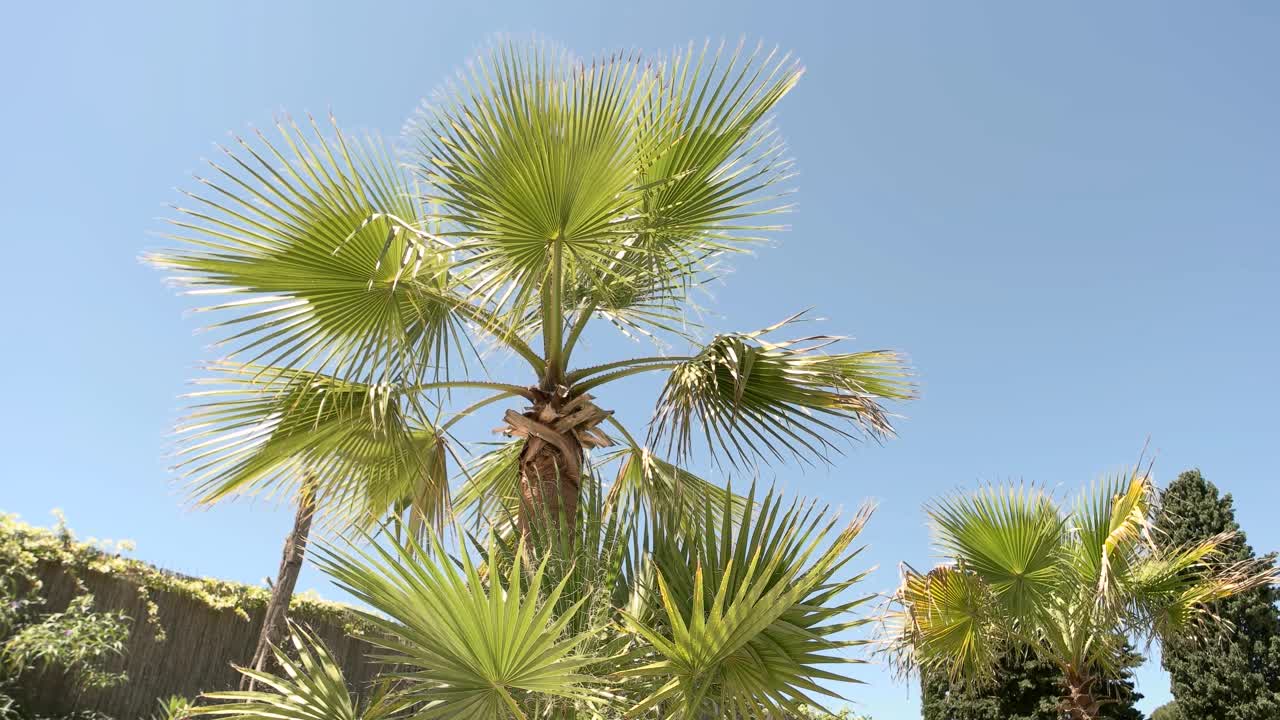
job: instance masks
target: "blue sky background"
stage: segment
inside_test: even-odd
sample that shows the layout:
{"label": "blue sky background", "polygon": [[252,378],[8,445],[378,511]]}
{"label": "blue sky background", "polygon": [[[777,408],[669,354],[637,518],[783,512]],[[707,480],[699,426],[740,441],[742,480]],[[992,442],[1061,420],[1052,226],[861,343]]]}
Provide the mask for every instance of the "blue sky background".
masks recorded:
{"label": "blue sky background", "polygon": [[[290,512],[256,502],[196,512],[182,508],[163,456],[184,383],[209,351],[158,274],[136,262],[173,192],[230,131],[268,124],[277,110],[335,112],[346,126],[395,134],[412,109],[496,31],[537,31],[583,54],[620,47],[664,50],[692,39],[750,36],[797,52],[809,73],[778,114],[801,173],[793,229],[713,290],[722,329],[753,329],[811,305],[828,319],[821,331],[856,335],[858,346],[905,349],[919,368],[923,398],[905,409],[898,440],[855,448],[830,470],[779,469],[787,488],[850,507],[872,497],[880,508],[866,534],[872,591],[894,587],[898,562],[932,563],[920,506],[939,493],[989,480],[1025,479],[1068,490],[1133,462],[1149,436],[1161,480],[1195,465],[1236,497],[1239,518],[1257,549],[1280,549],[1275,521],[1280,350],[1275,314],[1280,305],[1280,41],[1280,5],[1265,2],[879,3],[742,2],[722,5],[653,1],[642,3],[186,3],[126,4],[22,3],[8,8],[0,35],[0,196],[8,270],[1,286],[7,340],[0,364],[8,388],[0,428],[0,507],[41,523],[59,506],[82,535],[137,540],[137,556],[180,571],[251,581],[274,573]],[[918,692],[869,667],[851,697],[878,720],[917,718]],[[655,387],[636,381],[609,397],[624,417],[647,418]],[[1147,711],[1168,698],[1167,679],[1151,665],[1138,675]],[[308,568],[300,586],[335,594],[321,575]]]}

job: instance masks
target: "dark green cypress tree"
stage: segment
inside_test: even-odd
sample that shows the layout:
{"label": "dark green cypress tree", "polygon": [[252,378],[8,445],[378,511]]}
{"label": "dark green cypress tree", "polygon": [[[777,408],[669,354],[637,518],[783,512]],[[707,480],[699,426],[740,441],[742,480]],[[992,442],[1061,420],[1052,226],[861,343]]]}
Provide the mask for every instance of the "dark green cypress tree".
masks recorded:
{"label": "dark green cypress tree", "polygon": [[[1007,655],[999,667],[994,684],[981,687],[955,686],[944,675],[932,674],[922,678],[922,710],[924,720],[1061,720],[1062,674],[1056,666],[1024,652]],[[1135,692],[1131,674],[1127,670],[1123,678],[1109,683],[1107,694],[1118,701],[1104,705],[1101,716],[1107,720],[1143,720],[1143,715],[1133,705],[1143,696]],[[1138,665],[1142,660],[1134,653],[1132,665]]]}
{"label": "dark green cypress tree", "polygon": [[[1214,612],[1232,625],[1216,629],[1202,639],[1174,639],[1164,644],[1162,664],[1171,676],[1172,692],[1184,717],[1199,720],[1275,720],[1280,717],[1280,612],[1276,608],[1277,594],[1273,588],[1263,588],[1214,604]],[[1230,494],[1221,497],[1216,486],[1205,480],[1197,469],[1183,473],[1162,492],[1161,511],[1156,521],[1158,541],[1174,546],[1189,544],[1226,531],[1239,531]],[[1241,532],[1229,546],[1227,560],[1244,561],[1256,557]]]}

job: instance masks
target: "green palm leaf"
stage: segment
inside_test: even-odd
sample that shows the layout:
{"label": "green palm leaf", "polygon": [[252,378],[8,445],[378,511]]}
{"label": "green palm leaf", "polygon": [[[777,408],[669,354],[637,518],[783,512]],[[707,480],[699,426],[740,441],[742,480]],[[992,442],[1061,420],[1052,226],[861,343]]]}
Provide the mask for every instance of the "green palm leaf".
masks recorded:
{"label": "green palm leaf", "polygon": [[864,575],[838,580],[834,576],[859,551],[849,549],[871,513],[866,507],[832,538],[836,519],[810,505],[784,506],[771,492],[758,505],[750,498],[736,520],[707,511],[702,535],[692,538],[658,520],[651,551],[657,579],[657,611],[647,620],[625,612],[630,627],[653,647],[653,660],[618,673],[621,677],[645,679],[649,693],[626,713],[633,718],[658,707],[667,718],[696,718],[713,711],[720,716],[771,717],[797,713],[802,704],[814,705],[813,695],[839,696],[819,682],[852,680],[823,668],[832,664],[859,662],[838,652],[860,642],[838,639],[838,634],[863,623],[837,619],[868,599],[839,597]]}
{"label": "green palm leaf", "polygon": [[924,575],[909,568],[905,570],[902,584],[895,597],[906,612],[886,614],[886,627],[890,629],[891,661],[902,671],[941,669],[953,677],[988,678],[995,668],[1007,643],[1007,634],[1001,625],[1003,618],[995,610],[997,603],[988,586],[974,573],[947,566],[941,566]]}
{"label": "green palm leaf", "polygon": [[[224,149],[227,163],[210,162],[212,177],[196,177],[203,189],[185,193],[189,204],[178,207],[168,238],[182,243],[181,247],[148,255],[149,262],[174,274],[174,280],[195,296],[227,299],[199,310],[226,317],[211,325],[225,335],[220,342],[245,362],[309,368],[364,381],[406,380],[445,364],[462,331],[453,311],[462,301],[451,294],[455,286],[448,247],[409,242],[406,229],[422,223],[413,187],[379,141],[348,142],[335,126],[333,139],[324,138],[313,121],[314,140],[294,124],[278,124],[281,140],[275,144],[260,132],[257,146],[237,137],[237,149]],[[384,261],[386,255],[405,262]]]}
{"label": "green palm leaf", "polygon": [[976,575],[989,590],[994,600],[1002,603],[1012,616],[1029,619],[1052,595],[1064,581],[1060,555],[1063,545],[1064,521],[1050,497],[1039,489],[991,487],[960,499],[944,499],[930,509],[929,514],[937,533],[938,547],[958,561],[963,570]]}
{"label": "green palm leaf", "polygon": [[692,44],[655,64],[654,79],[634,127],[636,137],[637,197],[626,224],[630,232],[617,259],[602,276],[585,278],[593,289],[587,295],[599,312],[624,329],[663,330],[682,334],[689,325],[689,289],[709,280],[722,253],[738,251],[782,226],[761,221],[788,208],[783,199],[789,192],[779,187],[791,177],[791,164],[769,120],[769,114],[798,81],[804,70],[792,58],[758,46],[751,52],[742,43],[728,53],[723,45],[713,53],[709,42],[699,49]]}
{"label": "green palm leaf", "polygon": [[[625,328],[683,332],[688,287],[713,269],[715,257],[778,227],[752,224],[752,219],[786,209],[768,189],[789,176],[789,164],[766,119],[769,112],[800,78],[800,66],[776,53],[687,49],[649,65],[630,55],[614,54],[583,63],[551,45],[501,43],[479,58],[441,100],[427,105],[408,131],[417,147],[418,169],[445,224],[441,234],[466,238],[457,244],[479,294],[506,308],[513,321],[539,300],[546,323],[566,312],[578,312],[576,325],[599,313]],[[562,330],[556,325],[543,327],[554,335]]]}
{"label": "green palm leaf", "polygon": [[1073,516],[1076,520],[1072,535],[1075,541],[1070,548],[1073,562],[1080,582],[1096,589],[1099,599],[1112,602],[1118,590],[1116,580],[1123,577],[1140,560],[1139,556],[1148,540],[1149,517],[1155,496],[1155,489],[1148,475],[1135,469],[1131,474],[1105,479],[1096,483],[1082,494]]}
{"label": "green palm leaf", "polygon": [[408,499],[416,517],[438,525],[448,506],[448,484],[444,449],[436,431],[422,421],[416,407],[396,386],[358,383],[308,371],[219,363],[209,366],[210,376],[198,382],[204,389],[188,394],[193,406],[178,429],[179,445],[177,464],[198,503],[209,505],[233,494],[293,491],[305,481],[315,484],[317,501],[333,518],[366,523],[381,517],[393,504]]}
{"label": "green palm leaf", "polygon": [[605,645],[619,645],[618,633],[600,630],[615,623],[617,610],[634,601],[640,583],[637,576],[643,564],[640,509],[636,498],[606,497],[598,482],[585,483],[575,523],[564,523],[546,513],[530,518],[523,534],[507,532],[515,528],[514,508],[492,533],[500,554],[500,563],[491,572],[509,571],[512,565],[521,562],[521,554],[526,548],[533,557],[543,558],[545,563],[544,588],[563,587],[556,600],[556,614],[571,613],[573,617],[567,629],[573,634],[591,632],[582,648],[599,660],[593,667],[607,673],[615,669],[613,653],[601,651]]}
{"label": "green palm leaf", "polygon": [[391,717],[392,706],[378,698],[362,709],[350,693],[339,665],[319,638],[299,626],[291,624],[290,642],[293,654],[272,647],[276,663],[281,670],[280,675],[244,668],[236,669],[270,691],[242,691],[205,693],[202,698],[221,702],[215,704],[190,708],[187,716],[219,716],[234,720],[376,720]]}
{"label": "green palm leaf", "polygon": [[834,355],[822,351],[840,338],[816,336],[774,343],[762,337],[796,320],[796,316],[757,332],[719,335],[696,355],[673,369],[658,402],[650,439],[661,440],[679,457],[690,456],[697,427],[713,455],[727,457],[731,463],[754,460],[783,460],[787,454],[807,459],[824,459],[836,448],[832,439],[853,437],[856,430],[876,439],[894,432],[883,400],[904,400],[914,397],[907,367],[895,352],[877,351]]}
{"label": "green palm leaf", "polygon": [[[415,706],[414,718],[500,719],[526,717],[526,709],[537,703],[579,703],[590,706],[601,702],[601,695],[590,687],[595,679],[579,671],[594,659],[576,653],[589,635],[565,633],[582,601],[560,613],[554,612],[568,578],[553,587],[545,587],[546,561],[533,568],[525,561],[511,563],[508,575],[483,574],[464,548],[456,560],[449,557],[435,535],[429,533],[430,543],[426,548],[411,537],[365,550],[321,548],[318,564],[343,588],[375,611],[360,613],[377,631],[360,636],[378,648],[376,659],[399,668],[389,675],[406,683],[400,699]],[[502,567],[496,542],[489,543],[487,568]]]}
{"label": "green palm leaf", "polygon": [[709,42],[700,49],[691,44],[658,64],[655,91],[648,98],[638,131],[642,137],[654,139],[643,146],[655,154],[641,159],[641,181],[645,188],[637,224],[641,231],[640,242],[662,247],[661,255],[677,261],[675,265],[732,248],[761,230],[778,228],[752,226],[748,220],[784,210],[776,201],[781,191],[768,192],[773,185],[788,178],[791,165],[782,155],[784,149],[767,120],[777,103],[796,85],[803,71],[798,62],[760,46],[749,52],[742,44],[727,54],[723,45],[712,53]]}
{"label": "green palm leaf", "polygon": [[469,514],[476,527],[484,523],[499,524],[516,515],[520,506],[519,487],[519,459],[523,446],[523,441],[515,440],[503,444],[473,459],[464,470],[465,478],[455,494],[453,508],[456,517],[463,517]]}
{"label": "green palm leaf", "polygon": [[441,232],[467,238],[460,246],[482,294],[495,294],[521,314],[546,286],[558,295],[561,276],[573,276],[581,268],[604,268],[612,262],[620,233],[616,223],[633,202],[630,190],[634,177],[631,119],[648,84],[641,74],[641,66],[630,57],[612,56],[587,65],[576,63],[563,51],[542,43],[529,45],[503,44],[476,60],[444,102],[427,106],[409,131],[418,144],[419,169],[446,224]]}

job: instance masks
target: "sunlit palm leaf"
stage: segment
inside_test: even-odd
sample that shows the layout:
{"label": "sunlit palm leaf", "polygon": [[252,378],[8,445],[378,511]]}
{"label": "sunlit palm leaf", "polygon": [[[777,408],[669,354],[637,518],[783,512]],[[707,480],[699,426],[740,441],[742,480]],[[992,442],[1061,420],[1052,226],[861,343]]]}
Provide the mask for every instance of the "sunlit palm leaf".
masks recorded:
{"label": "sunlit palm leaf", "polygon": [[983,679],[990,676],[1007,645],[1007,629],[1001,626],[1004,619],[996,610],[997,604],[988,586],[974,573],[947,566],[941,566],[924,575],[907,568],[896,597],[903,611],[889,613],[886,618],[890,630],[889,643],[895,653],[892,659],[900,670],[940,670],[955,678],[965,677]]}
{"label": "sunlit palm leaf", "polygon": [[[318,563],[342,588],[373,609],[361,615],[378,630],[361,636],[377,648],[376,659],[398,667],[390,676],[406,681],[401,700],[417,705],[414,718],[451,718],[485,720],[525,716],[524,711],[533,701],[596,704],[601,698],[591,687],[594,679],[579,671],[593,660],[575,652],[588,636],[564,632],[582,603],[556,614],[555,610],[566,583],[549,588],[544,586],[545,562],[533,569],[522,562],[512,563],[506,578],[495,574],[483,576],[464,547],[456,561],[431,533],[429,549],[412,538],[373,546],[369,550],[321,548]],[[502,567],[496,543],[490,543],[487,567]]]}
{"label": "sunlit palm leaf", "polygon": [[797,82],[803,70],[792,58],[760,47],[712,50],[709,42],[701,48],[690,46],[660,60],[655,67],[656,79],[636,120],[639,199],[626,225],[632,232],[618,261],[600,278],[590,278],[595,308],[625,329],[682,331],[689,319],[689,287],[708,280],[721,253],[737,251],[779,227],[763,220],[788,208],[783,201],[792,166],[769,120],[769,113]]}
{"label": "sunlit palm leaf", "polygon": [[234,720],[377,720],[390,716],[387,704],[375,703],[361,709],[348,688],[339,665],[325,646],[316,636],[296,625],[291,625],[290,641],[292,654],[273,647],[275,662],[282,672],[275,674],[244,668],[236,668],[243,674],[268,690],[261,691],[210,692],[202,696],[205,700],[223,701],[190,709],[187,716],[219,716]]}
{"label": "sunlit palm leaf", "polygon": [[544,43],[525,45],[506,42],[476,60],[439,102],[427,105],[409,131],[419,145],[420,170],[447,226],[441,232],[465,237],[466,262],[480,282],[479,292],[497,295],[521,313],[531,299],[537,298],[544,282],[574,275],[578,268],[605,268],[614,258],[620,238],[617,222],[634,202],[630,189],[635,177],[631,119],[647,85],[638,62],[630,57],[612,56],[587,64],[576,62],[563,51]]}
{"label": "sunlit palm leaf", "polygon": [[1191,636],[1222,621],[1212,613],[1212,603],[1256,588],[1278,583],[1280,575],[1269,558],[1252,559],[1234,563],[1222,563],[1224,549],[1238,536],[1233,532],[1219,534],[1188,546],[1151,558],[1131,569],[1127,576],[1119,580],[1131,602],[1140,627],[1150,627],[1143,633],[1156,638],[1168,637],[1175,633],[1184,637]]}
{"label": "sunlit palm leaf", "polygon": [[699,261],[720,251],[738,249],[739,242],[758,238],[752,234],[772,228],[755,225],[750,220],[784,210],[777,201],[784,192],[773,186],[790,174],[790,162],[782,156],[783,146],[768,121],[768,114],[799,80],[803,68],[790,57],[758,46],[752,52],[741,45],[727,53],[723,45],[713,52],[709,42],[700,49],[691,44],[657,65],[658,81],[640,120],[639,135],[656,139],[642,146],[654,155],[641,158],[641,181],[645,186],[638,224],[640,245],[655,245],[650,253],[676,261],[675,266]]}
{"label": "sunlit palm leaf", "polygon": [[839,617],[869,598],[841,597],[862,575],[835,580],[835,576],[858,551],[849,548],[871,513],[866,507],[832,538],[836,520],[810,505],[784,505],[771,492],[759,505],[749,500],[735,523],[726,515],[705,514],[703,535],[692,538],[659,522],[654,534],[653,561],[657,571],[659,610],[649,622],[627,613],[628,624],[654,648],[654,660],[619,673],[623,677],[647,679],[650,689],[647,696],[628,711],[627,717],[637,717],[655,707],[663,707],[671,718],[696,718],[714,710],[718,716],[778,717],[797,712],[801,704],[815,704],[812,695],[836,696],[823,681],[852,681],[845,676],[822,668],[834,664],[859,662],[838,652],[859,642],[837,638],[860,621],[841,622]]}
{"label": "sunlit palm leaf", "polygon": [[660,397],[651,434],[653,440],[663,439],[679,458],[688,457],[694,447],[697,427],[713,455],[727,457],[731,463],[755,460],[783,460],[788,454],[807,459],[825,459],[836,447],[834,440],[853,437],[856,431],[877,438],[893,433],[888,412],[881,403],[886,400],[903,400],[915,397],[908,369],[900,356],[887,350],[836,355],[822,351],[839,338],[817,336],[775,343],[762,337],[794,321],[795,317],[759,331],[717,336],[698,355],[674,368]]}
{"label": "sunlit palm leaf", "polygon": [[195,500],[205,505],[235,494],[294,490],[306,480],[315,485],[318,504],[332,516],[365,523],[383,515],[391,505],[409,498],[416,516],[436,524],[442,519],[449,503],[443,448],[434,430],[420,421],[421,415],[395,386],[349,382],[327,375],[298,370],[219,363],[210,366],[210,376],[198,382],[207,388],[189,394],[193,406],[178,429],[179,445],[177,467],[184,475]]}
{"label": "sunlit palm leaf", "polygon": [[444,235],[456,235],[479,292],[519,317],[536,298],[585,319],[598,313],[627,328],[680,332],[686,317],[688,286],[711,270],[715,256],[776,228],[752,220],[785,209],[771,188],[790,174],[780,143],[768,125],[767,115],[799,78],[800,66],[777,53],[688,49],[648,65],[635,56],[615,54],[583,62],[548,44],[501,43],[476,60],[453,86],[427,105],[408,131],[419,149],[419,170],[445,222]]}
{"label": "sunlit palm leaf", "polygon": [[975,574],[989,590],[994,600],[1003,604],[1011,616],[1029,622],[1059,588],[1060,584],[1072,580],[1063,576],[1061,552],[1063,544],[1064,522],[1051,498],[1040,490],[1026,487],[1010,488],[990,487],[966,497],[943,499],[928,511],[936,530],[938,546],[950,557],[956,558],[964,570]]}
{"label": "sunlit palm leaf", "polygon": [[[526,547],[532,557],[545,559],[544,588],[564,587],[556,601],[557,615],[577,609],[567,630],[573,634],[594,631],[584,642],[583,650],[599,649],[616,640],[616,633],[598,632],[617,620],[616,611],[631,601],[639,583],[636,577],[643,562],[639,505],[635,498],[606,498],[598,482],[587,482],[584,486],[575,521],[568,524],[546,512],[527,518],[525,531],[520,534],[501,531],[515,526],[514,509],[494,536],[502,558],[496,573],[508,570]],[[599,659],[598,667],[608,672],[614,659],[607,654],[595,652]]]}
{"label": "sunlit palm leaf", "polygon": [[225,301],[200,309],[223,317],[212,326],[224,331],[222,341],[242,361],[310,368],[364,381],[403,380],[445,365],[462,329],[452,312],[460,300],[451,296],[450,255],[446,247],[409,243],[408,227],[422,222],[412,185],[378,141],[350,142],[335,127],[333,139],[325,139],[313,122],[314,140],[294,124],[279,124],[280,140],[275,143],[259,132],[257,145],[237,137],[237,148],[225,149],[226,163],[211,162],[211,177],[198,177],[202,190],[185,193],[190,204],[179,207],[169,238],[183,246],[147,256],[148,261],[175,274],[174,279],[198,297],[225,297]]}
{"label": "sunlit palm leaf", "polygon": [[1101,600],[1114,601],[1118,589],[1115,580],[1124,576],[1139,559],[1149,525],[1149,517],[1155,497],[1155,488],[1147,474],[1135,469],[1131,474],[1101,480],[1083,493],[1072,516],[1075,520],[1072,537],[1075,541],[1071,549],[1072,559],[1081,583],[1094,587]]}

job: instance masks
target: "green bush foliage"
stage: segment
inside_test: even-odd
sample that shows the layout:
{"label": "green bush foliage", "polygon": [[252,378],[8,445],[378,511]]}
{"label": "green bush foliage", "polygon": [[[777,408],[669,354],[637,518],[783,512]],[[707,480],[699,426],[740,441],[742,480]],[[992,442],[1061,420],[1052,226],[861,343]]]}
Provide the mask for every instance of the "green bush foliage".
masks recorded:
{"label": "green bush foliage", "polygon": [[[74,677],[80,688],[103,688],[127,682],[127,675],[107,670],[107,664],[122,653],[130,632],[131,620],[121,613],[95,611],[93,595],[80,593],[62,612],[47,612],[36,570],[44,555],[31,547],[26,533],[4,532],[0,535],[0,631],[0,681],[12,682],[26,673],[63,672]],[[62,546],[70,544],[70,534],[60,522],[58,530],[46,534]],[[6,697],[0,712],[16,712],[16,704]],[[0,522],[0,528],[16,527],[17,520],[6,516]]]}
{"label": "green bush foliage", "polygon": [[[54,529],[37,527],[24,522],[16,515],[0,513],[0,579],[0,583],[29,584],[40,590],[36,569],[39,563],[55,564],[74,574],[93,572],[116,576],[130,581],[145,595],[161,592],[172,593],[194,599],[214,610],[230,609],[247,621],[251,613],[266,606],[271,593],[265,587],[216,579],[191,577],[167,571],[121,554],[132,549],[130,542],[79,541],[62,520]],[[290,616],[309,623],[321,622],[340,625],[352,630],[362,629],[349,606],[323,600],[311,594],[303,593],[294,597],[290,607]],[[162,641],[165,631],[154,619],[157,608],[149,602],[151,631]],[[0,631],[4,631],[6,609],[0,609]]]}
{"label": "green bush foliage", "polygon": [[[15,531],[20,524],[14,517],[0,515],[0,720],[53,720],[28,715],[9,692],[17,688],[22,677],[33,673],[62,672],[74,678],[77,686],[83,689],[109,687],[127,682],[127,674],[108,670],[108,662],[122,654],[133,621],[122,613],[94,611],[94,596],[84,593],[74,598],[62,612],[47,612],[37,569],[46,556],[40,551],[41,543],[31,543],[28,533]],[[56,531],[43,531],[43,536],[65,546],[73,543],[61,519]],[[111,720],[99,714],[88,712],[59,720]]]}
{"label": "green bush foliage", "polygon": [[75,674],[81,687],[88,688],[108,687],[128,681],[126,674],[107,671],[103,668],[109,660],[122,654],[130,629],[130,619],[118,612],[97,612],[93,610],[93,596],[85,594],[75,598],[64,612],[45,614],[37,620],[23,625],[0,646],[0,656],[8,673],[15,675],[30,671],[46,671],[58,669]]}
{"label": "green bush foliage", "polygon": [[[218,580],[195,578],[168,572],[121,554],[132,549],[131,543],[77,539],[60,517],[55,528],[40,528],[24,522],[16,516],[0,513],[0,720],[36,720],[39,696],[31,697],[31,679],[43,673],[65,673],[82,690],[130,693],[137,690],[124,674],[107,670],[120,667],[117,657],[140,642],[166,641],[166,628],[161,626],[156,600],[167,602],[175,595],[195,601],[211,610],[230,611],[245,621],[266,604],[270,594],[265,588]],[[347,606],[303,594],[293,599],[291,613],[302,622],[357,631],[362,625]],[[99,588],[104,578],[121,580],[136,588],[140,600],[128,614],[98,610],[87,583]],[[54,576],[69,578],[75,594],[68,606],[65,591],[45,590],[44,580]],[[161,700],[156,719],[177,718],[185,711],[179,700]],[[44,595],[60,596],[59,606],[49,606]],[[106,715],[81,713],[77,719],[102,718]],[[27,682],[19,684],[20,672]]]}
{"label": "green bush foliage", "polygon": [[[945,675],[937,672],[926,674],[922,679],[922,713],[924,720],[1061,720],[1061,672],[1054,664],[1025,653],[1011,653],[1002,659],[995,684],[983,687],[952,683]],[[1142,720],[1142,715],[1133,704],[1143,696],[1135,691],[1131,671],[1125,671],[1123,679],[1107,681],[1104,693],[1117,701],[1102,706],[1101,717],[1111,720]],[[1141,661],[1135,654],[1134,664]]]}

